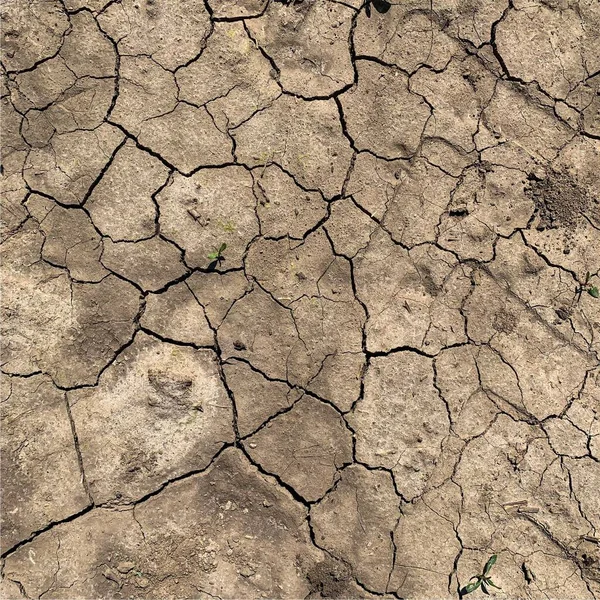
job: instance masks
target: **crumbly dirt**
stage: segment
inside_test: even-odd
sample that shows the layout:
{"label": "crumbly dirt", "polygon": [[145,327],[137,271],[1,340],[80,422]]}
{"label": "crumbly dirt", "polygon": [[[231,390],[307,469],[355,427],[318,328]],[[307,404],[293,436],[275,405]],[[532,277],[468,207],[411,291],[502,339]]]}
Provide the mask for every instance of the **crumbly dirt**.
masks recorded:
{"label": "crumbly dirt", "polygon": [[0,599],[112,599],[455,599],[492,554],[499,557],[491,572],[499,599],[600,599],[600,300],[585,291],[600,284],[600,4],[595,0],[115,0],[0,0],[1,35],[1,422]]}

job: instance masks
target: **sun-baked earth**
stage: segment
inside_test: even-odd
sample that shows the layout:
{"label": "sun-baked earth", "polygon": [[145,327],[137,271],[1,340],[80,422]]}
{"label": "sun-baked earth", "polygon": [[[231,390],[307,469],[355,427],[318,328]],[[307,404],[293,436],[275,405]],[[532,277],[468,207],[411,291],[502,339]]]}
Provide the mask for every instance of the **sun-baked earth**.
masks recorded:
{"label": "sun-baked earth", "polygon": [[500,599],[600,599],[600,301],[591,294],[600,284],[600,7],[598,0],[396,0],[392,7],[354,0],[0,0],[2,27],[2,312],[1,599],[151,599],[460,598],[462,589],[493,553],[499,557],[491,573]]}

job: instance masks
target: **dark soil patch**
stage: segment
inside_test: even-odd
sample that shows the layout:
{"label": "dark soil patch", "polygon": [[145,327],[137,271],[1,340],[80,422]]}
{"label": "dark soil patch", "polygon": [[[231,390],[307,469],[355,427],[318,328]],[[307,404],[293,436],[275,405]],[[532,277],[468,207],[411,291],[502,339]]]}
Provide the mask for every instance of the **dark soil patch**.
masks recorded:
{"label": "dark soil patch", "polygon": [[348,582],[352,580],[349,568],[341,562],[331,560],[327,560],[313,566],[307,573],[307,578],[310,585],[311,592],[310,597],[315,598],[346,598],[353,594]]}
{"label": "dark soil patch", "polygon": [[533,174],[529,175],[529,184],[526,189],[527,195],[534,201],[538,218],[537,229],[541,230],[561,227],[573,229],[577,226],[586,210],[592,204],[592,200],[586,190],[578,185],[566,172],[551,171],[544,177],[540,178]]}

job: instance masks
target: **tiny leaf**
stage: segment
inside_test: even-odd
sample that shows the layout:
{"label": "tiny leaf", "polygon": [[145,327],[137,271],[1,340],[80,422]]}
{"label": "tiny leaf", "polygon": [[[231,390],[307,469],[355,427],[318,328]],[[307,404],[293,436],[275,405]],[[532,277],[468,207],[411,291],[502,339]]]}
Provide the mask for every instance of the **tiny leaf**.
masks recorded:
{"label": "tiny leaf", "polygon": [[598,288],[599,287],[593,286],[587,290],[590,295],[595,298],[599,298],[600,296],[600,292]]}
{"label": "tiny leaf", "polygon": [[465,595],[470,593],[476,590],[481,584],[483,582],[478,577],[476,582],[470,583],[465,586],[461,589],[461,594]]}
{"label": "tiny leaf", "polygon": [[218,254],[215,252],[210,252],[212,253],[208,254],[208,259],[211,260],[216,260],[218,258]]}
{"label": "tiny leaf", "polygon": [[490,595],[485,583],[483,582],[482,581],[481,588],[485,595]]}
{"label": "tiny leaf", "polygon": [[495,588],[497,589],[501,589],[501,587],[494,584],[492,580],[490,578],[486,578],[485,581],[486,584],[490,585]]}
{"label": "tiny leaf", "polygon": [[227,244],[223,242],[219,248],[219,254],[220,254],[227,248]]}
{"label": "tiny leaf", "polygon": [[488,575],[491,569],[495,563],[497,559],[497,555],[492,555],[487,562],[484,568],[483,575]]}

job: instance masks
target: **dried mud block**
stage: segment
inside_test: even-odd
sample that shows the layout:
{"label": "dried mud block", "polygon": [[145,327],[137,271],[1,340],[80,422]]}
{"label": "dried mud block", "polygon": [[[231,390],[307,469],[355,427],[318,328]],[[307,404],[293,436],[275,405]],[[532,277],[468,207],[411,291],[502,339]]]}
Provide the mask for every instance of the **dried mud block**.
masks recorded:
{"label": "dried mud block", "polygon": [[587,295],[577,298],[579,285],[570,272],[551,265],[534,249],[525,245],[521,236],[517,234],[508,239],[499,239],[496,245],[495,259],[488,265],[489,271],[500,284],[506,288],[509,293],[515,294],[534,311],[550,326],[556,329],[571,343],[577,346],[582,350],[587,351],[595,344],[592,333],[595,323],[600,317],[596,312],[594,303],[588,301]]}
{"label": "dried mud block", "polygon": [[102,375],[97,386],[69,392],[68,397],[79,440],[83,463],[90,491],[96,503],[133,501],[155,490],[168,480],[193,470],[205,468],[224,444],[233,440],[231,403],[221,381],[214,352],[177,346],[159,341],[143,333],[138,333],[132,345],[125,349]]}
{"label": "dried mud block", "polygon": [[305,242],[295,247],[291,246],[289,240],[260,240],[253,244],[248,254],[246,263],[247,273],[253,277],[280,303],[292,309],[298,344],[291,346],[291,351],[286,360],[286,377],[291,383],[326,392],[326,397],[346,411],[356,399],[360,387],[359,380],[364,359],[362,355],[362,331],[365,320],[364,309],[354,296],[351,284],[350,265],[345,259],[333,256],[327,237],[321,232],[315,232],[306,238]]}
{"label": "dried mud block", "polygon": [[469,40],[475,47],[480,47],[491,42],[493,26],[503,15],[509,4],[508,0],[452,0],[442,0],[434,5],[434,10],[445,22],[444,30],[448,35],[461,40]]}
{"label": "dried mud block", "polygon": [[242,23],[215,23],[213,31],[205,49],[197,60],[177,71],[176,78],[179,89],[179,99],[200,106],[205,106],[214,119],[218,128],[224,130],[237,126],[268,105],[281,94],[270,63],[248,37]]}
{"label": "dried mud block", "polygon": [[583,384],[586,372],[594,363],[593,356],[568,342],[560,333],[540,319],[537,314],[513,296],[506,293],[501,286],[482,272],[476,272],[475,277],[475,288],[465,304],[464,310],[469,338],[477,344],[488,344],[510,368],[517,380],[519,394],[516,403],[523,407],[525,412],[538,419],[560,414],[577,395]]}
{"label": "dried mud block", "polygon": [[[95,509],[74,522],[63,524],[39,537],[10,556],[5,569],[6,579],[20,582],[28,596],[38,596],[46,590],[53,595],[64,595],[66,588],[71,597],[88,596],[106,598],[121,594],[131,597],[151,595],[164,598],[174,596],[240,598],[258,596],[296,598],[307,597],[311,585],[307,575],[326,560],[326,556],[312,544],[306,518],[306,510],[270,478],[260,474],[239,451],[230,449],[223,452],[206,471],[171,485],[160,494],[136,506],[135,512]],[[29,554],[35,556],[38,572],[33,575]],[[83,544],[87,552],[80,552]]]}
{"label": "dried mud block", "polygon": [[164,338],[182,343],[200,346],[214,346],[214,335],[207,321],[204,310],[187,285],[183,282],[175,285],[160,294],[149,294],[146,298],[146,308],[140,320],[141,326]]}
{"label": "dried mud block", "polygon": [[[582,127],[585,132],[597,139],[600,135],[600,74],[586,81],[586,92],[585,96],[589,98],[582,107],[583,122]],[[577,102],[577,91],[576,89],[573,100]]]}
{"label": "dried mud block", "polygon": [[[347,410],[356,399],[361,385],[357,383],[364,365],[364,357],[362,353],[362,336],[365,319],[364,308],[356,301],[337,301],[324,298],[302,298],[294,307],[293,315],[300,344],[295,347],[287,362],[289,381],[301,386],[326,392],[325,397],[333,402],[342,410]],[[333,391],[332,386],[348,377],[341,386]],[[336,373],[337,368],[343,369]]]}
{"label": "dried mud block", "polygon": [[381,223],[382,227],[390,234],[395,241],[410,246],[424,242],[432,242],[436,240],[438,226],[440,219],[451,199],[451,195],[458,181],[421,158],[417,158],[410,161],[384,161],[366,153],[360,153],[357,158],[348,183],[347,190],[359,205]]}
{"label": "dried mud block", "polygon": [[122,148],[118,150],[113,160],[99,182],[94,188],[86,203],[86,207],[95,225],[103,235],[110,237],[114,242],[123,241],[136,241],[153,236],[156,232],[157,211],[153,196],[167,181],[168,169],[157,159],[136,147],[129,139]]}
{"label": "dried mud block", "polygon": [[236,144],[236,155],[238,160],[252,167],[269,164],[275,162],[290,172],[303,187],[315,191],[320,189],[327,199],[340,193],[350,165],[352,153],[350,145],[343,132],[336,103],[332,100],[317,100],[309,102],[287,95],[279,98],[269,107],[259,113],[232,131]]}
{"label": "dried mud block", "polygon": [[29,143],[37,147],[46,145],[55,131],[59,133],[73,132],[78,129],[94,129],[103,122],[112,103],[115,91],[116,57],[112,43],[100,30],[91,14],[82,12],[71,16],[71,28],[65,36],[60,52],[57,56],[40,64],[36,69],[17,75],[11,85],[13,102],[25,115],[23,133]]}
{"label": "dried mud block", "polygon": [[64,35],[69,27],[69,19],[58,0],[43,0],[33,3],[26,0],[17,0],[3,3],[0,12],[0,16],[3,22],[3,40],[1,58],[4,68],[9,71],[20,71],[32,68],[38,62],[51,57],[57,53],[63,43]]}
{"label": "dried mud block", "polygon": [[593,457],[583,457],[579,459],[573,458],[568,458],[565,462],[572,480],[573,494],[580,504],[582,513],[591,524],[596,532],[600,524],[600,503],[597,495],[593,490],[597,489],[600,484],[600,463]]}
{"label": "dried mud block", "polygon": [[139,293],[133,286],[111,275],[96,283],[71,283],[65,270],[51,266],[40,260],[44,236],[34,225],[24,227],[3,245],[4,287],[2,301],[3,320],[2,333],[5,341],[3,351],[3,369],[10,374],[28,375],[40,370],[49,374],[57,385],[64,387],[94,384],[100,372],[114,357],[119,348],[131,339],[134,319],[139,310]]}
{"label": "dried mud block", "polygon": [[23,135],[27,142],[37,148],[42,148],[50,143],[56,133],[60,134],[76,132],[80,130],[93,130],[102,125],[105,120],[113,98],[116,81],[112,78],[103,78],[85,77],[76,81],[73,85],[68,87],[54,102],[42,110],[34,109],[27,113],[23,125]]}
{"label": "dried mud block", "polygon": [[445,213],[440,220],[438,241],[443,248],[457,253],[461,258],[488,261],[494,257],[494,246],[498,236],[508,237],[517,229],[526,227],[534,210],[534,204],[525,192],[526,178],[524,173],[499,166],[491,166],[487,168],[472,167],[466,170],[452,195],[452,199]]}
{"label": "dried mud block", "polygon": [[327,204],[319,192],[306,191],[296,184],[293,178],[276,165],[270,165],[265,167],[258,167],[252,171],[254,182],[254,192],[258,200],[257,211],[262,235],[266,237],[280,238],[286,236],[295,239],[302,239],[308,231],[317,226],[327,215]]}
{"label": "dried mud block", "polygon": [[470,56],[462,60],[452,60],[447,68],[440,73],[425,69],[421,69],[411,77],[410,84],[411,91],[424,97],[433,108],[433,117],[428,122],[424,132],[426,136],[442,138],[463,152],[475,151],[474,135],[478,132],[481,113],[491,99],[497,80],[475,57]]}
{"label": "dried mud block", "polygon": [[[362,152],[357,154],[349,176],[345,192],[349,195],[368,213],[380,222],[384,217],[390,201],[394,196],[402,173],[401,169],[408,167],[408,161],[403,160],[389,161],[378,159],[368,152]],[[418,215],[413,215],[413,218],[418,218]]]}
{"label": "dried mud block", "polygon": [[339,413],[329,406],[309,396],[304,396],[289,411],[277,416],[264,427],[244,441],[244,447],[251,457],[267,472],[275,475],[292,488],[307,501],[317,501],[330,489],[337,479],[339,469],[352,461],[352,434]]}
{"label": "dried mud block", "polygon": [[483,433],[488,427],[498,412],[498,409],[487,395],[479,381],[478,364],[475,359],[476,350],[469,346],[458,347],[442,350],[435,360],[435,381],[440,394],[447,403],[451,422],[451,430],[461,438],[467,440]]}
{"label": "dried mud block", "polygon": [[[172,548],[172,554],[165,562],[158,553],[152,557],[160,566],[155,588],[158,596],[180,595],[183,582],[189,596],[195,596],[198,589],[213,596],[239,598],[264,595],[268,597],[305,597],[308,591],[305,571],[323,558],[323,553],[311,543],[305,508],[297,502],[271,478],[260,474],[238,450],[228,449],[220,456],[206,472],[188,481],[175,484],[171,492],[152,499],[136,510],[136,516],[145,532],[153,539],[162,540]],[[174,583],[169,573],[177,573],[179,581]],[[198,548],[196,557],[189,551]]]}
{"label": "dried mud block", "polygon": [[[482,159],[508,167],[525,168],[533,161],[545,162],[554,159],[560,149],[575,135],[571,128],[556,117],[550,106],[543,106],[532,97],[528,88],[512,83],[499,81],[491,101],[482,114],[482,124],[475,138],[478,150],[483,150]],[[511,157],[511,153],[525,153],[517,162]]]}
{"label": "dried mud block", "polygon": [[[510,75],[528,83],[535,82],[554,99],[564,99],[575,86],[586,79],[589,73],[596,72],[600,64],[599,38],[597,29],[587,27],[581,11],[575,5],[556,7],[538,0],[534,0],[507,12],[506,16],[498,25],[496,33],[496,45]],[[600,23],[600,14],[596,19]]]}
{"label": "dried mud block", "polygon": [[178,91],[174,74],[164,69],[150,58],[145,56],[122,56],[120,60],[119,75],[119,93],[110,116],[112,121],[122,126],[134,135],[138,136],[144,124],[150,120],[173,111],[178,102]]}
{"label": "dried mud block", "polygon": [[76,77],[80,78],[85,76],[100,77],[110,77],[116,75],[116,54],[113,44],[99,28],[97,22],[87,10],[70,15],[71,29],[66,36],[59,55],[64,59],[66,64]]}
{"label": "dried mud block", "polygon": [[280,240],[258,239],[251,245],[246,260],[247,273],[258,281],[262,287],[272,294],[277,300],[286,306],[291,306],[302,298],[317,298],[322,297],[333,301],[348,302],[354,300],[351,284],[349,262],[345,259],[334,256],[329,241],[323,231],[316,231],[308,236],[302,243],[297,244],[286,238]]}
{"label": "dried mud block", "polygon": [[33,190],[51,196],[61,203],[69,205],[79,205],[83,203],[89,190],[111,158],[114,152],[123,140],[123,134],[109,125],[104,124],[92,131],[78,131],[53,136],[49,145],[42,148],[33,148],[28,155],[23,172],[25,181]]}
{"label": "dried mud block", "polygon": [[452,255],[430,245],[419,246],[409,251],[393,243],[385,232],[376,231],[367,249],[359,253],[355,260],[355,278],[358,297],[364,302],[369,315],[366,326],[367,348],[373,352],[384,352],[399,347],[410,347],[434,354],[444,347],[467,341],[464,329],[464,320],[459,309],[470,288],[468,274]]}
{"label": "dried mud block", "polygon": [[1,376],[2,387],[9,395],[1,402],[2,436],[2,467],[3,495],[1,520],[2,524],[2,553],[52,523],[64,519],[84,509],[88,504],[88,498],[83,485],[64,393],[55,388],[48,376],[38,375],[27,378]]}
{"label": "dried mud block", "polygon": [[342,470],[337,485],[316,505],[311,508],[310,521],[314,531],[317,544],[335,556],[350,564],[354,575],[367,589],[380,593],[388,592],[388,581],[393,565],[395,551],[392,540],[392,533],[400,517],[399,500],[395,493],[390,474],[382,471],[370,471],[360,465],[352,465]]}
{"label": "dried mud block", "polygon": [[233,360],[224,365],[223,368],[227,383],[234,396],[237,412],[237,425],[240,436],[245,437],[256,431],[262,424],[274,415],[287,409],[301,396],[302,392],[281,381],[267,379],[264,375],[254,370],[244,362]]}
{"label": "dried mud block", "polygon": [[42,258],[53,266],[66,267],[71,278],[83,282],[98,282],[110,273],[100,263],[100,256],[102,252],[102,243],[101,238],[94,228],[87,214],[81,209],[76,208],[66,209],[52,201],[36,194],[31,194],[28,199],[26,205],[29,214],[38,221],[40,229],[44,235],[44,242],[41,254]]}
{"label": "dried mud block", "polygon": [[15,76],[9,83],[10,95],[13,106],[24,113],[29,109],[42,109],[56,101],[70,88],[74,85],[78,78],[69,68],[64,59],[60,55],[46,61],[33,70],[24,72]]}
{"label": "dried mud block", "polygon": [[331,354],[327,354],[323,360],[320,371],[311,379],[307,385],[308,390],[322,398],[331,402],[341,411],[348,412],[360,396],[363,376],[366,364],[364,353],[356,351],[340,352],[335,351]]}
{"label": "dried mud block", "polygon": [[355,12],[347,6],[322,0],[315,1],[286,6],[281,3],[270,3],[262,17],[245,22],[248,29],[260,48],[268,55],[276,66],[281,84],[285,91],[308,98],[329,96],[354,82],[354,71],[349,48],[349,38]]}
{"label": "dried mud block", "polygon": [[434,385],[434,373],[432,360],[409,351],[405,351],[372,359],[366,373],[364,398],[358,402],[347,419],[356,436],[356,458],[372,467],[383,467],[392,471],[397,488],[404,498],[410,501],[423,493],[440,455],[442,441],[448,435],[450,425],[445,404]]}
{"label": "dried mud block", "polygon": [[379,226],[373,219],[357,206],[352,198],[345,198],[333,203],[331,210],[331,215],[324,225],[336,254],[340,254],[350,259],[367,246],[373,232]]}
{"label": "dried mud block", "polygon": [[0,158],[2,166],[0,174],[0,240],[3,241],[19,229],[28,216],[27,211],[23,204],[28,192],[22,173],[27,154],[27,147],[20,135],[21,118],[11,105],[7,96],[0,99],[0,110],[2,114],[2,138],[0,146]]}
{"label": "dried mud block", "polygon": [[453,56],[460,53],[460,45],[443,31],[444,23],[437,14],[438,6],[434,7],[437,12],[431,13],[430,0],[410,0],[402,3],[393,3],[389,11],[383,15],[373,9],[369,17],[364,10],[358,17],[354,37],[356,54],[374,57],[397,66],[411,73],[415,71],[422,65],[427,65],[436,70],[443,70]]}
{"label": "dried mud block", "polygon": [[211,0],[207,3],[211,8],[213,18],[240,19],[248,17],[255,17],[261,15],[268,4],[268,0]]}
{"label": "dried mud block", "polygon": [[217,129],[211,116],[205,108],[197,108],[180,102],[171,112],[145,121],[141,126],[140,133],[138,138],[141,145],[148,147],[181,172],[188,175],[197,168],[218,165],[232,162],[232,142],[229,136]]}
{"label": "dried mud block", "polygon": [[447,174],[453,177],[459,177],[466,168],[476,162],[479,157],[478,153],[475,151],[468,153],[453,145],[445,139],[433,137],[424,139],[420,150],[420,154],[429,164],[437,167]]}
{"label": "dried mud block", "polygon": [[110,3],[110,0],[65,0],[64,5],[68,10],[73,12],[85,8],[95,13],[100,12],[104,7]]}
{"label": "dried mud block", "polygon": [[288,370],[287,363],[292,352],[302,344],[298,337],[291,310],[285,308],[256,286],[253,291],[236,302],[230,310],[217,331],[217,335],[223,358],[238,357],[245,359],[271,379],[287,380]]}
{"label": "dried mud block", "polygon": [[544,429],[548,436],[548,440],[550,445],[556,454],[573,458],[582,458],[588,455],[588,446],[587,448],[588,437],[585,432],[579,429],[567,419],[563,418],[550,418],[544,422]]}
{"label": "dried mud block", "polygon": [[202,169],[190,177],[175,175],[170,183],[155,196],[160,209],[161,234],[173,241],[184,250],[186,263],[192,267],[208,268],[214,261],[207,256],[222,244],[227,244],[222,260],[213,266],[224,269],[239,268],[249,243],[260,232],[255,210],[256,200],[252,190],[253,181],[249,172],[241,166],[229,166],[224,168]]}
{"label": "dried mud block", "polygon": [[218,328],[234,303],[250,291],[251,285],[242,271],[230,271],[232,272],[220,273],[210,272],[206,273],[200,272],[195,272],[185,281],[198,301],[204,308],[208,320],[214,330]]}
{"label": "dried mud block", "polygon": [[150,239],[137,242],[113,242],[109,239],[104,239],[104,249],[101,260],[103,265],[115,273],[138,285],[145,291],[157,291],[171,282],[180,278],[188,272],[187,267],[183,264],[180,250],[170,242],[156,236]]}
{"label": "dried mud block", "polygon": [[[434,597],[439,598],[455,597],[450,592],[448,573],[452,572],[455,559],[460,553],[462,549],[460,542],[456,535],[452,521],[436,510],[430,507],[428,500],[424,499],[413,504],[403,505],[403,513],[394,532],[394,540],[396,551],[394,568],[391,573],[388,588],[400,597],[422,600]],[[457,497],[450,497],[450,501],[460,503],[460,493]]]}
{"label": "dried mud block", "polygon": [[340,96],[340,100],[346,122],[348,132],[358,150],[367,150],[386,159],[406,158],[415,155],[427,123],[431,115],[430,108],[421,96],[410,92],[408,77],[400,71],[368,61],[363,60],[358,62],[358,84]]}
{"label": "dried mud block", "polygon": [[139,2],[135,0],[124,0],[109,6],[97,18],[103,30],[116,42],[120,55],[137,55],[146,54],[166,69],[172,70],[188,62],[200,53],[211,30],[210,17],[202,0],[172,0],[168,5],[150,0]]}
{"label": "dried mud block", "polygon": [[596,369],[588,372],[582,392],[576,397],[567,410],[566,415],[570,421],[581,431],[586,432],[589,437],[589,441],[588,446],[590,455],[596,459],[600,459],[600,408],[600,369]]}

